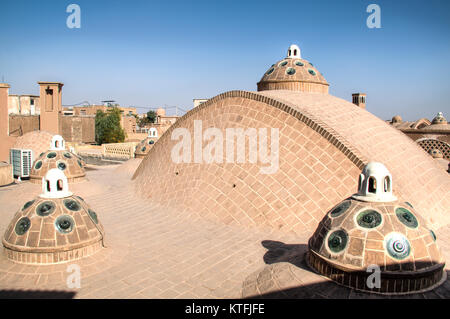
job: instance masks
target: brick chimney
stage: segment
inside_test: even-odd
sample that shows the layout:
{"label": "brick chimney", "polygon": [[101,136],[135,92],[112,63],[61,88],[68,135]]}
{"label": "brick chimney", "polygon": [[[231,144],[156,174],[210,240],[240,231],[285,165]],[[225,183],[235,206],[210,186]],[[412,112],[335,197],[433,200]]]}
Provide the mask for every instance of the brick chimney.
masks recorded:
{"label": "brick chimney", "polygon": [[352,96],[352,103],[364,109],[366,108],[366,94],[364,93],[353,93]]}

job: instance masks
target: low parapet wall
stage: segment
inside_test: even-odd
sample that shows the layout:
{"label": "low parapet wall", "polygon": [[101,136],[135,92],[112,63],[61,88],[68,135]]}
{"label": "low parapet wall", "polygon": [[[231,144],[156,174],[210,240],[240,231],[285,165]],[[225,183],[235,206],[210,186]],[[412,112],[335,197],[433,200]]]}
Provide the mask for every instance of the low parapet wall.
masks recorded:
{"label": "low parapet wall", "polygon": [[0,186],[8,185],[14,182],[12,165],[10,164],[0,162]]}
{"label": "low parapet wall", "polygon": [[108,158],[114,158],[127,159],[134,158],[134,154],[137,143],[135,142],[130,142],[128,143],[113,143],[103,144],[102,147],[102,153],[103,157]]}

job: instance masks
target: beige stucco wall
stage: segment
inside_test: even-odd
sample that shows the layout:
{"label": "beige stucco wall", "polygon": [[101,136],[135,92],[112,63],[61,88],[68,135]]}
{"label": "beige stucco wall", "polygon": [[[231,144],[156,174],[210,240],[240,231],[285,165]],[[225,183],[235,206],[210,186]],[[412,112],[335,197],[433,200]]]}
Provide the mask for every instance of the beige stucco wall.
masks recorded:
{"label": "beige stucco wall", "polygon": [[95,143],[95,117],[91,116],[61,116],[61,130],[63,138],[68,142],[85,143]]}
{"label": "beige stucco wall", "polygon": [[[39,102],[39,97],[31,95],[8,95],[8,114],[35,115],[40,113]],[[32,110],[31,104],[34,100],[34,110]]]}
{"label": "beige stucco wall", "polygon": [[6,163],[0,162],[0,186],[2,186],[10,184],[14,182],[13,174],[12,165]]}
{"label": "beige stucco wall", "polygon": [[21,136],[26,133],[32,131],[39,130],[39,116],[37,115],[31,116],[33,115],[27,115],[9,114],[9,136]]}

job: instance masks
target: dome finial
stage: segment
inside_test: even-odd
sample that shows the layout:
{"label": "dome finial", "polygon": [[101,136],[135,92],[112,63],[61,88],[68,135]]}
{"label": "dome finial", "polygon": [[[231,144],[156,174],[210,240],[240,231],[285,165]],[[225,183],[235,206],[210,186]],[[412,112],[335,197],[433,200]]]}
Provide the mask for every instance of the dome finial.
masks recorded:
{"label": "dome finial", "polygon": [[54,135],[52,138],[50,149],[51,150],[65,150],[65,142],[62,136],[60,135]]}
{"label": "dome finial", "polygon": [[448,123],[445,117],[444,117],[442,112],[438,112],[436,116],[432,121],[432,124],[446,124]]}
{"label": "dome finial", "polygon": [[287,54],[287,58],[294,58],[301,59],[301,54],[300,49],[297,45],[293,44],[291,46],[290,44]]}
{"label": "dome finial", "polygon": [[62,198],[67,197],[72,195],[68,188],[68,183],[67,178],[63,172],[59,169],[55,168],[54,169],[50,169],[42,179],[42,189],[43,193],[39,196],[42,198]]}
{"label": "dome finial", "polygon": [[353,198],[364,201],[369,202],[391,202],[397,200],[397,197],[393,195],[392,190],[392,176],[385,166],[381,163],[377,162],[370,162],[365,166],[360,175],[359,180],[358,189],[358,193],[352,196]]}
{"label": "dome finial", "polygon": [[158,133],[156,128],[155,127],[151,127],[148,132],[148,137],[158,137]]}

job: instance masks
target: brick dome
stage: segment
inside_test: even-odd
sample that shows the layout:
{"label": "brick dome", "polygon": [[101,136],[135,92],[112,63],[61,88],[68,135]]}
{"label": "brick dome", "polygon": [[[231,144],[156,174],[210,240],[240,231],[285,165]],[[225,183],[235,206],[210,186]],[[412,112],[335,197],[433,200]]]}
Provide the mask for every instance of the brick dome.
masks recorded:
{"label": "brick dome", "polygon": [[74,195],[68,191],[67,181],[63,172],[57,169],[52,169],[46,175],[43,182],[43,194],[25,203],[14,216],[5,233],[2,241],[6,251],[6,256],[15,262],[31,264],[41,264],[58,263],[77,259],[91,255],[103,246],[104,230],[96,214],[81,197]]}
{"label": "brick dome", "polygon": [[294,55],[292,50],[296,50],[291,47],[288,51],[287,57],[275,63],[266,71],[258,84],[258,91],[271,90],[280,90],[282,89],[298,91],[313,92],[328,93],[329,85],[323,76],[311,63],[304,59],[301,59],[299,54]]}
{"label": "brick dome", "polygon": [[[193,212],[207,219],[249,227],[267,227],[309,235],[322,219],[325,212],[353,193],[359,184],[357,178],[365,164],[370,160],[384,163],[396,181],[397,195],[406,198],[420,211],[426,211],[426,217],[433,227],[450,223],[450,181],[446,172],[411,139],[372,114],[347,101],[330,95],[286,90],[269,90],[259,92],[233,91],[220,94],[185,114],[161,136],[143,160],[133,176],[133,183],[137,193],[162,205],[181,211]],[[214,127],[224,134],[223,144],[230,142],[225,133],[228,128],[255,129],[279,129],[278,170],[272,174],[265,174],[260,170],[269,164],[249,162],[247,155],[243,163],[227,162],[225,150],[221,162],[194,161],[193,154],[184,162],[174,162],[172,154],[180,142],[172,138],[177,129],[186,130],[190,135],[189,143],[194,147],[194,128],[200,120],[203,130]],[[247,142],[244,149],[248,155],[249,146]]]}
{"label": "brick dome", "polygon": [[432,121],[432,124],[447,124],[447,121],[445,117],[444,117],[442,112],[439,112],[436,116]]}
{"label": "brick dome", "polygon": [[391,123],[402,123],[402,119],[400,115],[396,115],[392,118]]}
{"label": "brick dome", "polygon": [[61,136],[56,135],[52,137],[50,144],[50,149],[38,155],[35,155],[35,160],[31,169],[30,176],[30,181],[36,183],[41,183],[42,178],[46,175],[49,170],[57,168],[63,171],[69,182],[72,182],[82,180],[86,174],[84,169],[85,163],[81,158],[69,151],[65,150],[65,143]]}
{"label": "brick dome", "polygon": [[[444,274],[443,269],[445,262],[436,243],[436,236],[429,225],[412,206],[410,203],[398,200],[389,202],[375,202],[356,195],[345,200],[330,210],[322,220],[308,244],[309,250],[308,261],[310,266],[318,272],[341,284],[355,289],[385,293],[410,293],[432,288],[442,281]],[[381,271],[381,287],[370,289],[367,284],[367,278],[370,274],[366,270],[375,264]],[[377,184],[380,189],[387,186]]]}
{"label": "brick dome", "polygon": [[156,138],[154,137],[148,137],[143,140],[136,146],[135,155],[136,158],[141,158],[145,157],[153,146],[156,141]]}
{"label": "brick dome", "polygon": [[36,158],[43,152],[47,151],[54,135],[46,131],[37,130],[35,131],[29,132],[17,138],[14,144],[13,148],[22,149],[29,149],[33,150],[34,156]]}

